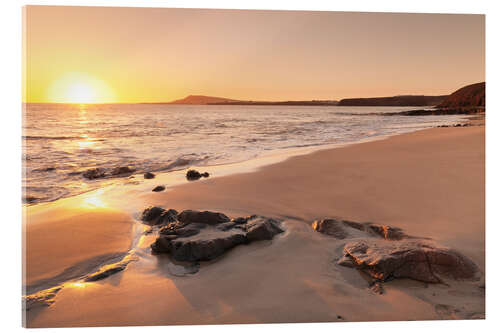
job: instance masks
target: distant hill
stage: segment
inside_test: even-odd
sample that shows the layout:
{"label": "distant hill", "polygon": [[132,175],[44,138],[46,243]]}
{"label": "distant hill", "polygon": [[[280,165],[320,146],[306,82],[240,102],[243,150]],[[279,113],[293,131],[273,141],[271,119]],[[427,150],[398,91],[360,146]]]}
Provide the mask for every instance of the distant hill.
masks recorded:
{"label": "distant hill", "polygon": [[226,98],[207,96],[199,95],[190,95],[186,97],[185,98],[173,101],[167,104],[181,104],[202,105],[219,103],[238,102],[237,100],[229,99]]}
{"label": "distant hill", "polygon": [[447,109],[454,108],[454,109],[461,108],[470,108],[485,107],[485,82],[468,85],[459,89],[446,98],[443,102],[438,105],[437,108],[449,108]]}
{"label": "distant hill", "polygon": [[443,102],[448,96],[446,95],[436,96],[414,95],[400,95],[402,96],[385,97],[363,98],[355,98],[343,99],[337,104],[340,106],[433,106]]}
{"label": "distant hill", "polygon": [[339,101],[331,100],[307,100],[303,101],[232,101],[226,102],[210,103],[208,104],[223,105],[264,105],[275,106],[279,105],[296,106],[328,106],[337,105]]}
{"label": "distant hill", "polygon": [[217,97],[198,95],[190,95],[184,98],[167,103],[170,104],[209,105],[303,105],[316,106],[320,105],[324,106],[333,105],[337,105],[338,101],[328,100],[295,101],[249,101],[239,100]]}

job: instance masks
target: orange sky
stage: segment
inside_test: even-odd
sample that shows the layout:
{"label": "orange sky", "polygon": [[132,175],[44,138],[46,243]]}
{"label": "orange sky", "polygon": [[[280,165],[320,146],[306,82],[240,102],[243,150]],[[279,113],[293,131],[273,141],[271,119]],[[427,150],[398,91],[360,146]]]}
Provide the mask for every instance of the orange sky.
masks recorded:
{"label": "orange sky", "polygon": [[24,102],[68,102],[75,95],[97,102],[161,102],[181,98],[192,93],[241,99],[278,100],[338,99],[352,97],[385,96],[403,94],[448,94],[464,85],[485,80],[484,44],[484,15],[424,14],[397,14],[330,12],[211,10],[151,8],[126,8],[27,6],[25,14],[26,30],[26,89]]}

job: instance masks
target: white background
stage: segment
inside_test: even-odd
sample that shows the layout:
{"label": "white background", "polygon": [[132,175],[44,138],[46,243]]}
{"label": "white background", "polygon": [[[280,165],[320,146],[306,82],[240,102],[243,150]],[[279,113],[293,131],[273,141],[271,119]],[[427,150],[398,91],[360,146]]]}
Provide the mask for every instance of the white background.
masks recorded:
{"label": "white background", "polygon": [[[106,1],[40,1],[2,0],[1,11],[0,94],[1,158],[0,239],[0,277],[0,325],[5,331],[22,330],[21,325],[21,59],[22,24],[21,6],[25,4],[53,5],[122,6],[204,8],[273,9],[301,10],[421,12],[436,13],[467,13],[486,14],[486,41],[487,121],[487,147],[486,167],[487,217],[486,222],[487,252],[487,308],[487,320],[458,321],[396,322],[361,323],[261,325],[186,326],[110,328],[93,328],[93,332],[112,331],[116,332],[145,330],[149,332],[192,332],[202,330],[206,332],[252,332],[256,330],[264,330],[301,332],[306,330],[325,332],[351,332],[355,331],[384,332],[392,331],[405,332],[440,332],[451,330],[458,332],[498,331],[500,326],[498,297],[499,283],[498,255],[499,241],[499,176],[500,168],[498,154],[500,123],[500,112],[498,100],[499,48],[500,15],[498,1],[422,0],[404,1],[400,0],[348,1],[291,0],[283,1],[270,0],[206,1],[163,1],[159,0],[139,1],[110,0]],[[42,329],[43,333],[54,329]]]}

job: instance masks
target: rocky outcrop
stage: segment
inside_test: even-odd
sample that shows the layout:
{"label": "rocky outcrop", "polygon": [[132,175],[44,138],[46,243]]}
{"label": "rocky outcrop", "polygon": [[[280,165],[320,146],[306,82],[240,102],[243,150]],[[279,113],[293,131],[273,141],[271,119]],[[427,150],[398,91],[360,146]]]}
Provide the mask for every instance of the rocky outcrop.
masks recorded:
{"label": "rocky outcrop", "polygon": [[116,167],[111,170],[111,175],[114,176],[119,176],[128,175],[134,172],[136,170],[127,166],[123,166],[121,167]]}
{"label": "rocky outcrop", "polygon": [[228,222],[230,221],[229,217],[221,213],[217,212],[203,211],[185,210],[178,215],[178,221],[188,224],[189,223],[199,223],[213,225]]}
{"label": "rocky outcrop", "polygon": [[[457,115],[461,114],[466,115],[475,114],[485,112],[485,82],[479,83],[468,85],[459,89],[448,96],[438,103],[432,104],[437,106],[433,107],[435,108],[427,109],[413,110],[398,112],[382,113],[382,115],[422,116],[431,115]],[[422,104],[414,104],[410,106],[418,106]]]}
{"label": "rocky outcrop", "polygon": [[442,109],[455,109],[478,108],[485,108],[485,82],[481,82],[474,84],[468,85],[461,88],[454,92],[449,96],[441,103],[436,107]]}
{"label": "rocky outcrop", "polygon": [[159,232],[159,236],[151,246],[153,253],[169,253],[174,260],[193,262],[203,261],[215,259],[237,245],[244,244],[254,241],[271,239],[279,233],[283,232],[279,222],[275,220],[259,216],[253,216],[246,218],[239,218],[232,221],[225,215],[221,213],[205,211],[201,212],[188,210],[180,213],[177,220],[166,225]]}
{"label": "rocky outcrop", "polygon": [[467,115],[479,113],[484,111],[484,108],[478,107],[472,107],[470,108],[453,108],[443,109],[439,108],[431,109],[424,109],[414,110],[395,112],[391,112],[379,113],[379,115],[388,116],[425,116],[448,115]]}
{"label": "rocky outcrop", "polygon": [[323,219],[325,220],[314,221],[312,225],[313,229],[319,232],[327,235],[332,236],[338,239],[345,239],[348,235],[343,225],[343,221],[332,219]]}
{"label": "rocky outcrop", "polygon": [[246,230],[246,238],[250,241],[265,240],[269,240],[273,238],[277,234],[284,231],[279,227],[278,223],[274,220],[259,216],[255,216],[254,218],[248,219],[243,228],[241,224],[235,225],[239,229]]}
{"label": "rocky outcrop", "polygon": [[343,255],[336,263],[340,265],[358,269],[366,273],[372,278],[371,288],[374,292],[383,293],[382,282],[397,278],[406,278],[429,283],[438,283],[442,281],[442,277],[454,279],[474,279],[479,271],[477,266],[470,260],[456,251],[434,243],[430,240],[407,235],[402,229],[394,227],[367,222],[363,223],[336,219],[325,219],[312,222],[313,229],[324,234],[346,242],[343,249]]}
{"label": "rocky outcrop", "polygon": [[[387,240],[400,240],[409,237],[399,228],[393,227],[385,225],[381,225],[368,222],[357,222],[335,219],[329,219],[317,220],[312,223],[312,228],[321,233],[340,239],[368,236],[378,236]],[[359,234],[360,231],[365,234]]]}
{"label": "rocky outcrop", "polygon": [[159,225],[176,221],[178,212],[173,209],[165,210],[164,208],[156,206],[150,206],[144,210],[141,216],[141,220],[146,224],[151,225]]}
{"label": "rocky outcrop", "polygon": [[385,281],[396,278],[406,278],[429,283],[441,283],[441,276],[454,279],[474,279],[478,271],[477,266],[470,260],[456,251],[422,240],[411,240],[390,242],[377,240],[363,240],[347,243],[344,248],[344,256],[339,260],[338,264],[359,269],[367,273],[376,281]]}
{"label": "rocky outcrop", "polygon": [[83,177],[88,179],[91,180],[95,179],[102,178],[106,177],[107,173],[106,173],[105,169],[101,168],[94,168],[86,170],[82,173]]}
{"label": "rocky outcrop", "polygon": [[[123,166],[121,167],[116,167],[110,170],[105,168],[98,167],[85,170],[82,174],[83,177],[90,180],[103,178],[108,177],[117,177],[126,176],[131,174],[136,170],[127,166]],[[79,174],[78,173],[71,173],[73,174]]]}
{"label": "rocky outcrop", "polygon": [[340,100],[338,104],[340,106],[431,106],[436,105],[444,101],[448,96],[446,95],[435,96],[415,95],[403,95],[399,96],[385,97],[361,98],[349,98]]}

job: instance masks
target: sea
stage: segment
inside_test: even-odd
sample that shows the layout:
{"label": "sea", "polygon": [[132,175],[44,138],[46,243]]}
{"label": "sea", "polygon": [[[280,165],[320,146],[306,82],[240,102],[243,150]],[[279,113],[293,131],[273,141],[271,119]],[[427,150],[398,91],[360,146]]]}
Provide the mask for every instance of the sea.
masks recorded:
{"label": "sea", "polygon": [[458,115],[440,116],[388,116],[383,113],[420,109],[422,107],[352,107],[330,106],[265,106],[209,105],[133,104],[105,104],[97,105],[26,103],[23,112],[23,198],[26,204],[34,204],[51,201],[85,192],[102,186],[106,180],[88,180],[81,175],[85,170],[98,167],[108,169],[125,166],[135,169],[137,174],[148,172],[165,172],[196,167],[236,163],[267,155],[285,152],[293,154],[294,149],[307,147],[314,150],[330,146],[350,144],[461,122],[466,118]]}

